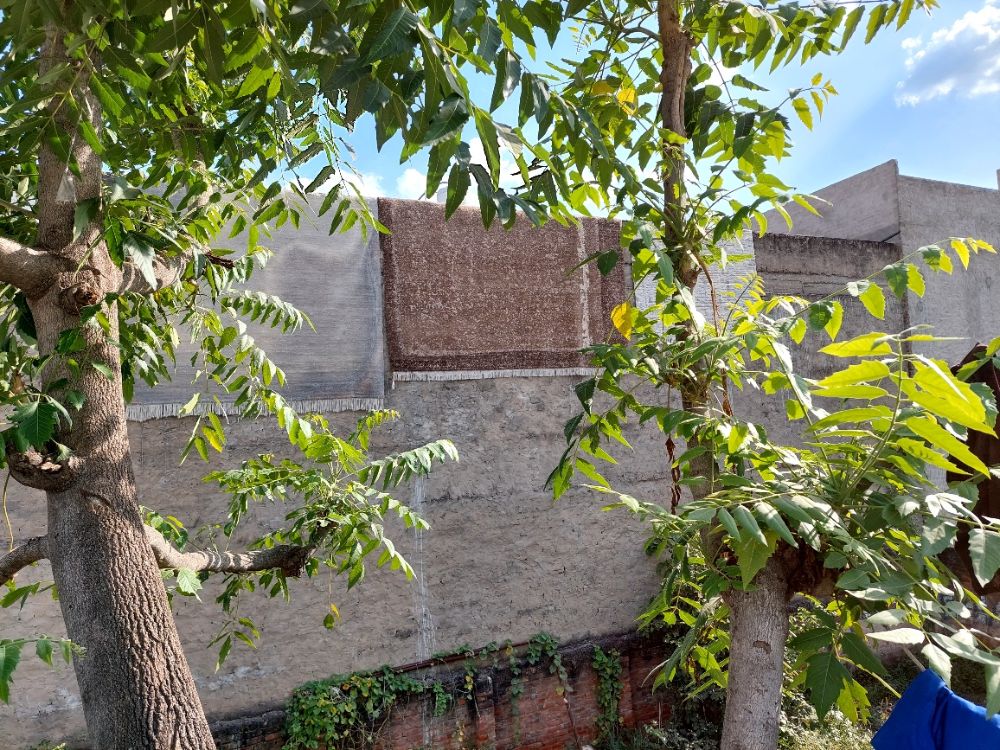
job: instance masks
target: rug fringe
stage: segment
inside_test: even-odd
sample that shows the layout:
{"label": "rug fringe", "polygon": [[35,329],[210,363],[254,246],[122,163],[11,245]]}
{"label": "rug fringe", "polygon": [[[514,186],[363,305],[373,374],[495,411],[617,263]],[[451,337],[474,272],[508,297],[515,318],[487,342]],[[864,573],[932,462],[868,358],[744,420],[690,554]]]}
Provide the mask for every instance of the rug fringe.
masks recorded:
{"label": "rug fringe", "polygon": [[[289,406],[299,413],[314,412],[326,413],[337,412],[365,412],[385,408],[385,398],[353,397],[349,398],[303,400],[293,400],[288,402]],[[126,417],[128,421],[141,422],[178,416],[184,404],[174,403],[162,403],[160,404],[134,404],[126,406]],[[210,411],[231,419],[240,419],[241,415],[230,402],[220,404],[200,404],[193,410],[193,415],[205,414]]]}
{"label": "rug fringe", "polygon": [[415,371],[393,372],[392,376],[393,382],[428,382],[474,380],[501,378],[583,376],[591,375],[595,372],[594,368],[580,367],[570,367],[566,368],[535,368],[492,370],[425,371]]}

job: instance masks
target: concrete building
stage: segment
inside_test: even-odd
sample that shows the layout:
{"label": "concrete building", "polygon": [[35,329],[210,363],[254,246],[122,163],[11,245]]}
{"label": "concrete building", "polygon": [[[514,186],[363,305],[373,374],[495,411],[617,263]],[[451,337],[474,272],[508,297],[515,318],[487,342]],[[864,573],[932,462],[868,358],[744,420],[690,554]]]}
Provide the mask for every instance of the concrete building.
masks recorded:
{"label": "concrete building", "polygon": [[[1000,249],[1000,191],[902,175],[895,159],[816,191],[818,217],[795,205],[789,211],[794,223],[790,229],[776,213],[769,214],[768,233],[795,236],[781,240],[772,238],[754,244],[759,273],[783,291],[796,289],[807,298],[829,288],[831,279],[862,278],[874,271],[879,263],[893,263],[930,244],[947,243],[950,237],[976,237]],[[935,345],[935,356],[958,362],[977,341],[985,342],[1000,334],[1000,321],[995,294],[1000,288],[1000,260],[987,256],[973,259],[967,272],[957,264],[954,274],[926,273],[926,294],[921,298],[909,295],[903,313],[907,325],[930,325],[940,335],[964,337],[960,340]],[[803,239],[807,237],[825,238],[831,242]]]}

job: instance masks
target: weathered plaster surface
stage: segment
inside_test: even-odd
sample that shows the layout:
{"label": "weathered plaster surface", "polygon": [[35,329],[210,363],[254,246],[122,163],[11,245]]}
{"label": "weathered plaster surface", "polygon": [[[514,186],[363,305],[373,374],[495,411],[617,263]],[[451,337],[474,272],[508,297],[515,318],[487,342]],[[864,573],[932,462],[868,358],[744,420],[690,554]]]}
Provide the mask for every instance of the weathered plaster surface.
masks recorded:
{"label": "weathered plaster surface", "polygon": [[[903,304],[890,294],[887,298],[885,319],[881,321],[871,317],[858,300],[845,293],[847,282],[865,278],[899,259],[900,247],[891,243],[776,234],[755,238],[754,246],[757,269],[769,294],[798,296],[813,301],[829,297],[841,303],[844,312],[839,341],[874,330],[896,333],[906,327],[906,312]],[[748,389],[735,394],[732,400],[738,416],[764,425],[773,439],[795,443],[802,439],[803,422],[788,422],[785,417],[784,399],[777,396],[763,396],[757,391]],[[795,370],[805,377],[822,378],[843,367],[845,362],[818,352],[831,341],[824,331],[809,331],[800,345],[790,344]]]}
{"label": "weathered plaster surface", "polygon": [[899,176],[898,163],[892,160],[815,191],[816,200],[812,203],[821,216],[815,215],[796,205],[786,206],[794,224],[790,229],[783,218],[774,210],[767,214],[769,233],[833,237],[881,242],[893,240],[900,231],[900,214],[897,182]]}
{"label": "weathered plaster surface", "polygon": [[[955,268],[953,274],[925,273],[928,288],[923,298],[909,297],[911,323],[931,325],[937,335],[961,337],[961,340],[935,343],[934,354],[954,363],[961,360],[977,342],[986,343],[1000,334],[1000,307],[997,296],[1000,291],[1000,257],[984,254],[972,258],[968,270],[963,270],[952,252]],[[901,242],[905,253],[933,243],[947,243],[950,237],[971,237],[984,240],[1000,249],[1000,191],[904,176],[899,179],[901,222]]]}
{"label": "weathered plaster surface", "polygon": [[[819,207],[823,217],[816,217],[796,206],[788,209],[795,223],[790,230],[773,211],[769,216],[769,232],[835,238],[843,247],[829,249],[826,260],[810,254],[802,255],[799,271],[804,292],[810,285],[821,285],[850,276],[858,260],[850,241],[859,239],[891,242],[900,246],[899,258],[909,256],[927,244],[947,243],[951,237],[974,237],[1000,247],[1000,191],[900,175],[894,160],[816,191],[816,195],[829,203]],[[968,270],[963,270],[952,253],[955,269],[952,275],[928,271],[919,256],[911,258],[924,272],[927,289],[923,298],[907,295],[907,312],[909,325],[931,325],[937,335],[959,338],[953,341],[935,343],[926,350],[951,362],[959,361],[976,342],[986,342],[1000,334],[996,297],[1000,284],[1000,259],[985,254],[973,259]],[[797,252],[790,250],[789,264],[799,263]],[[767,274],[758,249],[758,262],[766,279]]]}
{"label": "weathered plaster surface", "polygon": [[[209,590],[202,593],[202,603],[187,599],[174,600],[180,631],[207,710],[213,718],[275,706],[302,682],[340,672],[414,661],[432,652],[510,638],[517,642],[545,629],[562,640],[626,629],[654,591],[658,580],[652,563],[641,551],[646,531],[625,514],[600,512],[601,499],[586,491],[573,491],[554,506],[542,485],[563,449],[562,425],[575,412],[574,377],[397,384],[388,401],[404,418],[377,440],[376,451],[388,452],[442,437],[452,438],[461,453],[460,464],[437,469],[423,487],[422,509],[432,526],[418,546],[411,531],[392,530],[419,576],[411,583],[398,573],[373,570],[355,590],[346,593],[344,579],[327,576],[294,583],[291,603],[251,596],[242,606],[263,626],[264,639],[257,651],[237,647],[219,673],[214,672],[215,650],[205,648],[222,622]],[[168,419],[129,425],[143,504],[176,515],[193,528],[220,521],[225,515],[225,497],[200,480],[207,468],[194,460],[178,467],[178,457],[191,425],[188,420]],[[49,669],[28,653],[17,673],[12,706],[0,707],[0,746],[13,749],[68,735],[82,736],[82,715],[71,669]],[[616,485],[637,496],[654,499],[668,492],[662,445],[650,430],[634,436],[634,454],[623,454]],[[282,451],[284,438],[269,421],[242,421],[230,425],[230,446],[212,467],[231,466],[255,452]],[[0,630],[4,637],[63,633],[57,604],[40,596],[19,613],[0,609]],[[12,487],[9,503],[17,537],[44,532],[44,505],[39,494]],[[321,624],[331,602],[338,606],[344,621],[329,633]],[[265,506],[257,515],[263,528],[276,525],[283,509]],[[351,416],[337,413],[331,419],[347,429]],[[37,575],[48,576],[47,564],[41,564]],[[399,495],[413,501],[413,487]]]}

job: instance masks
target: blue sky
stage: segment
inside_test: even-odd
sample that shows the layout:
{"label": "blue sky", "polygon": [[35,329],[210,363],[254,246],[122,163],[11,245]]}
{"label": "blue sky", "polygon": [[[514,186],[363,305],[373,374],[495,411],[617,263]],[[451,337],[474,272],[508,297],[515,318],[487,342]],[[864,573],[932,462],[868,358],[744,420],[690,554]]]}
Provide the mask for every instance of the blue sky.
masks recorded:
{"label": "blue sky", "polygon": [[[1000,0],[942,0],[942,7],[929,16],[918,12],[902,31],[886,31],[866,47],[860,31],[846,53],[837,58],[820,58],[804,68],[789,67],[768,78],[764,70],[751,77],[774,91],[805,86],[817,71],[830,78],[840,93],[829,103],[824,116],[811,132],[799,127],[795,132],[795,149],[776,169],[778,176],[797,188],[807,192],[894,158],[898,160],[902,174],[996,188],[1000,157]],[[371,120],[361,121],[349,140],[356,152],[355,168],[363,175],[362,189],[366,194],[417,198],[423,188],[426,155],[419,156],[406,165],[398,164],[398,144],[391,141],[380,155],[376,150]],[[479,100],[488,100],[492,82],[482,81]],[[556,49],[565,50],[571,42],[568,30]]]}

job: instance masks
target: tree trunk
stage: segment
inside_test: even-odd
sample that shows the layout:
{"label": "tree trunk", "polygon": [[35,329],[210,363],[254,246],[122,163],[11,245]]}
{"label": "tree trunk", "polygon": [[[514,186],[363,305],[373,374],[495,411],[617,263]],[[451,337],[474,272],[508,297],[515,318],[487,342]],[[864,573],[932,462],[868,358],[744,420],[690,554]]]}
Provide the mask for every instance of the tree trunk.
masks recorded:
{"label": "tree trunk", "polygon": [[755,579],[753,591],[730,591],[725,598],[731,609],[730,632],[729,678],[720,750],[773,750],[777,749],[783,670],[783,659],[789,626],[787,610],[788,579],[780,560],[773,556]]}
{"label": "tree trunk", "polygon": [[[754,580],[754,591],[731,591],[725,596],[730,609],[730,649],[727,696],[721,750],[777,750],[784,651],[788,633],[787,599],[788,581],[781,560],[772,558]],[[664,129],[686,137],[685,98],[692,70],[692,41],[683,28],[682,6],[679,0],[657,0],[657,20],[662,54],[660,120]],[[664,200],[663,211],[665,247],[672,257],[675,277],[693,292],[702,268],[697,248],[689,245],[684,231],[685,215],[684,157],[678,146],[663,143],[666,166],[663,176]],[[705,412],[710,396],[707,376],[696,367],[694,376],[682,385],[681,394],[684,409],[695,413]],[[690,463],[703,480],[690,488],[694,497],[704,497],[713,491],[717,465],[712,453],[704,453]],[[715,541],[707,534],[702,538],[708,558],[712,560]],[[688,448],[697,446],[697,439],[688,441]],[[692,328],[687,335],[698,335]]]}
{"label": "tree trunk", "polygon": [[[88,348],[78,355],[80,363],[106,363],[116,375],[109,380],[91,367],[76,384],[87,400],[75,418],[71,446],[81,463],[71,488],[48,494],[49,555],[68,636],[87,650],[74,664],[91,742],[95,750],[155,749],[160,750],[215,748],[173,620],[159,570],[143,529],[131,460],[116,351],[97,330],[88,333]],[[41,345],[46,351],[60,332],[78,323],[56,306],[56,289],[32,304]]]}
{"label": "tree trunk", "polygon": [[[112,342],[117,340],[117,310],[114,304],[105,306],[110,332],[93,325],[83,327],[85,349],[72,355],[80,367],[76,374],[57,359],[45,372],[48,383],[63,377],[86,398],[71,427],[58,432],[57,439],[73,450],[72,474],[47,493],[49,557],[69,638],[86,650],[74,663],[90,739],[95,750],[208,750],[215,747],[173,619],[160,573],[142,524],[129,447],[118,351]],[[83,138],[76,138],[73,150],[81,174],[72,180],[64,162],[46,146],[39,157],[39,247],[64,260],[64,268],[41,295],[29,299],[42,355],[53,352],[61,332],[80,327],[80,308],[96,303],[121,286],[122,273],[112,262],[102,240],[100,218],[74,239],[73,225],[75,204],[101,195],[101,164]],[[50,28],[40,67],[42,74],[59,62],[67,60],[60,30]],[[100,128],[100,108],[83,73],[76,91],[77,101],[86,101],[95,130]],[[53,103],[53,115],[64,132],[76,133],[78,125]],[[94,365],[109,367],[112,377],[103,376]]]}

